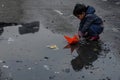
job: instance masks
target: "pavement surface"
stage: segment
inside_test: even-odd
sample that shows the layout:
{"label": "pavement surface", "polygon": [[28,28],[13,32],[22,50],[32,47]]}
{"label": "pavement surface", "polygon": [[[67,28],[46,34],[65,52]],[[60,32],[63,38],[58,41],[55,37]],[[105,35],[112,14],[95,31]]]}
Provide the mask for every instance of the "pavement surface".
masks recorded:
{"label": "pavement surface", "polygon": [[[0,80],[120,80],[120,35],[120,0],[0,0]],[[80,45],[78,44],[73,46],[69,46],[65,40],[64,35],[72,36],[77,33],[78,26],[80,21],[72,15],[72,11],[76,3],[82,3],[93,6],[96,10],[96,14],[102,18],[104,22],[104,28],[105,26],[104,32],[100,35],[101,37],[100,41],[96,42],[90,42],[84,45]],[[67,49],[63,49],[67,45]],[[74,50],[72,54],[70,50]]]}

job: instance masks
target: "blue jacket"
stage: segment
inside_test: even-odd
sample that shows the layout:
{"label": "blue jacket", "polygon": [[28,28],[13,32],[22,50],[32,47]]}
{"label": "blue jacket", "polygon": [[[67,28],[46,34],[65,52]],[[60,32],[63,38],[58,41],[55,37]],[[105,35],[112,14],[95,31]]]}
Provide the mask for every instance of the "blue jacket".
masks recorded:
{"label": "blue jacket", "polygon": [[80,31],[84,34],[86,32],[88,32],[90,36],[100,35],[99,34],[103,31],[103,23],[102,19],[95,14],[93,13],[95,13],[95,9],[93,7],[89,6],[87,8],[86,14],[84,18],[84,19],[81,20],[79,30]]}

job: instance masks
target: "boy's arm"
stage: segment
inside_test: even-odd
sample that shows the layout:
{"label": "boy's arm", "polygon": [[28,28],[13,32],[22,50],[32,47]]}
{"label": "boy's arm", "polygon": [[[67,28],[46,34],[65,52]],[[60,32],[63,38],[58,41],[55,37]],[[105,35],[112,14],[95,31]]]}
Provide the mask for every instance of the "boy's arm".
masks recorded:
{"label": "boy's arm", "polygon": [[84,35],[85,34],[92,23],[96,18],[97,17],[93,16],[90,14],[91,15],[87,15],[86,18],[85,22],[81,30],[81,31],[83,34]]}

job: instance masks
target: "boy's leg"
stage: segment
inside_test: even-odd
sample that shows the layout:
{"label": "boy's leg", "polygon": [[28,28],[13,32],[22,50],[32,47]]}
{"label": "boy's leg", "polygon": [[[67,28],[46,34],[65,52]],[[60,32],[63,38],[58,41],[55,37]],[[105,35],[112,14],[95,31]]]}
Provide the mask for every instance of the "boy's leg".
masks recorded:
{"label": "boy's leg", "polygon": [[99,39],[99,35],[101,32],[99,28],[98,27],[100,26],[95,25],[91,25],[91,26],[88,31],[89,33],[89,40],[91,41],[95,41]]}

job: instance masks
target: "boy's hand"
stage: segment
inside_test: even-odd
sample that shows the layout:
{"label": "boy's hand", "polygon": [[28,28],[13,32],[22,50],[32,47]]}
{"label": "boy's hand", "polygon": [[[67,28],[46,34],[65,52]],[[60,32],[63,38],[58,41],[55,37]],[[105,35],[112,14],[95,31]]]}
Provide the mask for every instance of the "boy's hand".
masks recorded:
{"label": "boy's hand", "polygon": [[81,31],[78,31],[78,34],[80,38],[80,43],[82,43],[84,41],[83,34]]}
{"label": "boy's hand", "polygon": [[84,34],[80,31],[78,31],[78,33],[79,37],[83,37],[88,35],[88,32],[85,32]]}
{"label": "boy's hand", "polygon": [[84,35],[83,34],[81,31],[78,31],[78,34],[80,38]]}
{"label": "boy's hand", "polygon": [[88,32],[85,32],[84,36],[87,36],[88,34]]}
{"label": "boy's hand", "polygon": [[85,32],[84,36],[85,34],[85,36],[88,35],[88,32]]}

